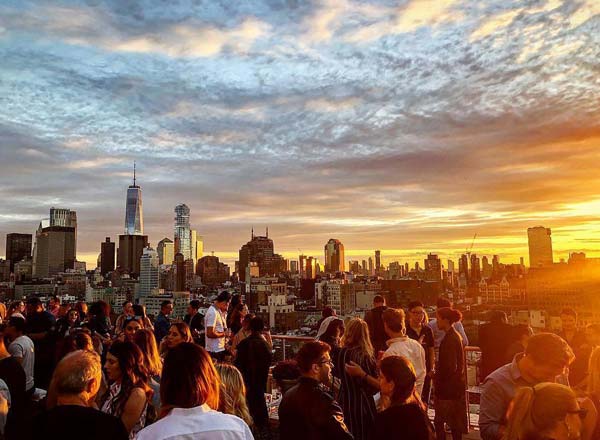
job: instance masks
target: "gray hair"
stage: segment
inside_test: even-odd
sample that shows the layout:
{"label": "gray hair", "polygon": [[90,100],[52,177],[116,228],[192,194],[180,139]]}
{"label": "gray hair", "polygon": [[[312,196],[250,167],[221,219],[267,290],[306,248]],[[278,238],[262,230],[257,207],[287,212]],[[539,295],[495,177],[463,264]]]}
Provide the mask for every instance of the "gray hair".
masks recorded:
{"label": "gray hair", "polygon": [[85,391],[90,380],[97,379],[101,376],[101,364],[100,357],[96,352],[85,350],[77,350],[67,355],[59,362],[54,375],[54,381],[57,393],[61,395],[70,395],[79,394]]}

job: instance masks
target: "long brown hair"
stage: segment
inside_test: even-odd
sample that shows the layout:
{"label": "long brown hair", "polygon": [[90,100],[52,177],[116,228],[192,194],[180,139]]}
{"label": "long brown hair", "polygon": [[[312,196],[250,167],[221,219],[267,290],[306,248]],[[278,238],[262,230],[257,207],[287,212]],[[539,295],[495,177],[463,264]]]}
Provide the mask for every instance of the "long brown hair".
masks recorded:
{"label": "long brown hair", "polygon": [[362,356],[374,359],[374,350],[370,339],[368,326],[366,322],[360,318],[352,318],[347,322],[345,331],[340,345],[349,349],[355,348]]}
{"label": "long brown hair", "polygon": [[193,340],[189,326],[186,323],[182,322],[174,322],[176,323],[172,323],[170,327],[176,327],[178,331],[182,336],[184,338],[184,342],[193,342]]}
{"label": "long brown hair", "polygon": [[135,332],[134,341],[140,349],[144,358],[144,365],[147,371],[150,376],[160,376],[162,371],[162,361],[159,355],[155,337],[152,331],[148,329],[142,329]]}
{"label": "long brown hair", "polygon": [[248,408],[246,398],[246,389],[243,378],[239,370],[234,366],[230,364],[220,363],[216,365],[216,369],[221,379],[219,411],[226,414],[231,414],[239,417],[247,423],[249,427],[253,425],[253,421]]}
{"label": "long brown hair", "polygon": [[388,356],[381,361],[380,368],[381,373],[388,382],[393,382],[394,386],[393,392],[390,400],[392,405],[400,405],[409,402],[414,402],[418,404],[421,409],[425,410],[425,406],[422,402],[416,390],[416,374],[412,363],[404,357],[400,356]]}
{"label": "long brown hair", "polygon": [[203,348],[193,343],[184,342],[169,350],[164,361],[160,387],[161,407],[161,415],[166,415],[172,408],[192,408],[206,403],[211,409],[218,410],[219,406],[219,399],[220,379],[211,358]]}

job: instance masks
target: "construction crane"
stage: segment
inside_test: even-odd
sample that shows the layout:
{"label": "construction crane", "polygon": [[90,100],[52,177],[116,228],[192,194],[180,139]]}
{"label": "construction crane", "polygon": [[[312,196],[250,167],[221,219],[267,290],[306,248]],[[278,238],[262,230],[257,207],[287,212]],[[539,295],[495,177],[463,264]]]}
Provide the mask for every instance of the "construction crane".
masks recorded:
{"label": "construction crane", "polygon": [[477,233],[475,233],[472,240],[471,245],[466,249],[465,253],[468,257],[470,260],[470,258],[474,244],[475,241],[477,236]]}

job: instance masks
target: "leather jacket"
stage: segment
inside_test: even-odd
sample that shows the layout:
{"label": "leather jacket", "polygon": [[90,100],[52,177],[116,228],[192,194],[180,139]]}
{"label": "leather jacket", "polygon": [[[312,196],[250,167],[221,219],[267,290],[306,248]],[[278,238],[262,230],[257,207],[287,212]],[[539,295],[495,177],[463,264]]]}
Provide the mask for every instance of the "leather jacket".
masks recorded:
{"label": "leather jacket", "polygon": [[298,384],[286,392],[279,407],[280,435],[282,439],[291,440],[351,440],[353,437],[344,422],[342,410],[323,385],[311,378],[301,377]]}

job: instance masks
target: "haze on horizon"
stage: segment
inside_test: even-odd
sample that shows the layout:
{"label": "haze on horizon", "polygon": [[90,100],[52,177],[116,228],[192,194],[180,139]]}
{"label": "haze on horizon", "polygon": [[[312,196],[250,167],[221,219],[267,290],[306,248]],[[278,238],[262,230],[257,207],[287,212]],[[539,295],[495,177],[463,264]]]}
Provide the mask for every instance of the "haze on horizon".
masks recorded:
{"label": "haze on horizon", "polygon": [[383,261],[422,261],[428,251],[456,259],[478,233],[473,252],[482,255],[499,254],[505,262],[527,256],[527,227],[542,225],[552,228],[555,260],[575,250],[600,257],[600,109],[600,2],[593,0],[470,1],[466,0],[289,1],[248,1],[233,10],[229,1],[196,2],[183,0],[167,7],[157,1],[6,1],[0,5],[0,196],[0,255],[4,254],[6,232],[33,233],[52,205],[78,211],[78,258],[95,263],[103,238],[123,233],[126,189],[135,159],[143,192],[145,230],[152,244],[173,234],[173,207],[182,202],[191,207],[193,227],[205,237],[205,250],[232,262],[240,246],[248,240],[252,225],[259,234],[268,226],[277,251],[289,257],[302,252],[322,258],[324,243],[333,236],[344,242],[347,259],[364,259],[375,249],[382,249]]}

